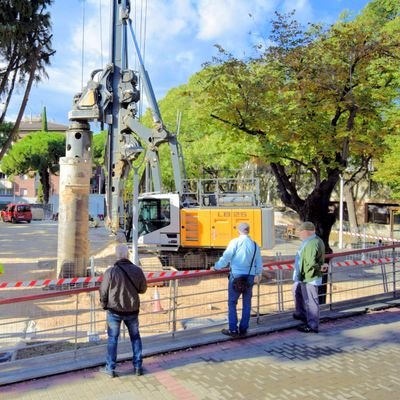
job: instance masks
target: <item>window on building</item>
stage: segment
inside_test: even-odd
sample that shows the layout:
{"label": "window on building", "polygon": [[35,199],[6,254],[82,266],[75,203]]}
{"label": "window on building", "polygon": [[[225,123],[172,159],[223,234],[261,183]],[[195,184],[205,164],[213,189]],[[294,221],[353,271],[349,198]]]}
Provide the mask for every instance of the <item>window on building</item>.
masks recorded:
{"label": "window on building", "polygon": [[390,207],[395,206],[400,206],[397,204],[391,204],[371,203],[365,203],[365,209],[366,221],[367,223],[384,224],[390,224]]}
{"label": "window on building", "polygon": [[0,179],[7,179],[7,178],[6,174],[5,174],[1,172],[0,173]]}
{"label": "window on building", "polygon": [[28,190],[24,188],[20,188],[20,195],[23,196],[27,196],[28,194]]}

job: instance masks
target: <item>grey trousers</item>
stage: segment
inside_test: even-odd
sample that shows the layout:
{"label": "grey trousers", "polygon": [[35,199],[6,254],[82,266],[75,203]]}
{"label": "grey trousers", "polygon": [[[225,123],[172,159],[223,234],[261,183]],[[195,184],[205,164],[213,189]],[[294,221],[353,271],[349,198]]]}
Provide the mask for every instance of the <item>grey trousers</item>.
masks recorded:
{"label": "grey trousers", "polygon": [[293,286],[293,292],[295,303],[295,312],[298,317],[307,323],[308,326],[312,329],[318,330],[319,328],[320,308],[318,294],[318,286],[306,283],[300,282],[295,282]]}

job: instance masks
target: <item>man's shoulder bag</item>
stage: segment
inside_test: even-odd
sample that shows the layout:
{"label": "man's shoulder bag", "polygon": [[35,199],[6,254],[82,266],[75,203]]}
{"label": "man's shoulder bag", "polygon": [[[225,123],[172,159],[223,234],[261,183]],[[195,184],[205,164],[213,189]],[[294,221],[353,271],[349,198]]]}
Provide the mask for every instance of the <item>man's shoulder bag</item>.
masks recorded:
{"label": "man's shoulder bag", "polygon": [[250,265],[249,271],[247,276],[238,277],[234,277],[233,281],[232,282],[232,286],[234,290],[240,293],[244,292],[252,286],[253,285],[249,282],[248,277],[250,274],[251,268],[252,268],[256,252],[257,247],[256,246],[256,242],[254,242],[254,250],[252,259]]}

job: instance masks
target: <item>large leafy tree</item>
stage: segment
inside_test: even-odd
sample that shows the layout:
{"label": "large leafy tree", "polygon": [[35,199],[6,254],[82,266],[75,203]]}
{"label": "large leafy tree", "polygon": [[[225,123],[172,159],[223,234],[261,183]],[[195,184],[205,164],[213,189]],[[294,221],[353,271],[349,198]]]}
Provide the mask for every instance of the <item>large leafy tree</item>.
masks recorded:
{"label": "large leafy tree", "polygon": [[[280,197],[284,204],[298,212],[302,220],[312,220],[316,225],[319,233],[327,245],[331,228],[334,222],[334,215],[329,212],[329,201],[341,174],[348,170],[350,180],[362,170],[366,170],[371,158],[380,156],[384,148],[383,138],[393,132],[393,126],[388,123],[386,115],[399,105],[396,101],[400,84],[400,5],[389,1],[377,0],[370,2],[361,15],[350,21],[346,15],[329,29],[314,25],[305,30],[291,16],[280,16],[274,21],[271,39],[273,46],[259,47],[257,56],[247,60],[238,59],[220,49],[220,54],[203,72],[201,78],[204,89],[199,106],[229,131],[226,137],[240,134],[257,139],[262,158],[269,163],[277,182]],[[304,192],[304,182],[312,180],[312,191]]]}
{"label": "large leafy tree", "polygon": [[59,170],[59,158],[65,155],[65,137],[63,134],[54,132],[38,132],[28,135],[15,144],[1,162],[1,169],[5,174],[13,176],[23,174],[28,174],[34,172],[38,173],[43,192],[43,199],[45,204],[49,202],[50,188],[50,174],[56,174]]}
{"label": "large leafy tree", "polygon": [[[188,83],[172,89],[167,94],[159,103],[163,121],[169,131],[177,134],[185,161],[187,179],[225,177],[237,173],[236,171],[243,168],[243,166],[257,149],[255,141],[239,134],[235,136],[234,140],[226,140],[224,133],[227,127],[222,127],[216,120],[210,119],[206,109],[201,109],[199,104],[201,95],[204,90],[201,81],[203,71],[192,76]],[[160,147],[160,159],[164,189],[174,190],[172,167],[168,144],[166,144]],[[142,121],[146,126],[151,126],[152,122],[151,114],[148,110]]]}
{"label": "large leafy tree", "polygon": [[0,150],[0,161],[17,137],[18,128],[26,107],[32,84],[39,81],[47,75],[45,69],[55,51],[51,48],[51,24],[50,15],[47,11],[47,7],[52,4],[52,0],[5,0],[1,1],[0,16],[0,99],[4,104],[0,117],[0,124],[4,121],[11,98],[17,85],[25,90],[15,124],[6,141]]}

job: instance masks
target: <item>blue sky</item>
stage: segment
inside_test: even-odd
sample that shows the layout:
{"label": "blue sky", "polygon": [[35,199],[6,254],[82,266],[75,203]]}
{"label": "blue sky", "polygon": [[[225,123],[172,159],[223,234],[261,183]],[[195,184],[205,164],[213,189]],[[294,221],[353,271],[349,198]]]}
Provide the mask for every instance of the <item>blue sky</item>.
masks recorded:
{"label": "blue sky", "polygon": [[[345,9],[358,13],[369,1],[365,0],[131,0],[132,9],[131,17],[136,23],[138,39],[141,41],[140,26],[143,32],[144,23],[140,24],[141,4],[147,4],[146,34],[143,55],[157,98],[162,98],[170,88],[185,83],[192,74],[201,69],[202,63],[209,61],[216,52],[214,44],[218,44],[238,56],[250,53],[251,46],[257,38],[248,32],[259,32],[267,28],[276,11],[285,12],[296,9],[297,19],[303,23],[316,22],[333,23]],[[108,61],[110,0],[55,0],[50,9],[53,26],[53,45],[56,53],[48,70],[49,78],[33,87],[25,115],[26,117],[40,115],[43,106],[46,106],[48,119],[60,123],[68,124],[68,116],[74,94],[80,91],[83,71],[84,83],[88,80],[92,70],[103,67]],[[8,119],[14,120],[21,97],[16,96],[8,113]],[[84,62],[82,64],[82,47],[84,35]],[[83,17],[85,13],[85,26],[83,35]],[[133,58],[129,66],[134,69]],[[96,131],[96,125],[91,128]]]}

